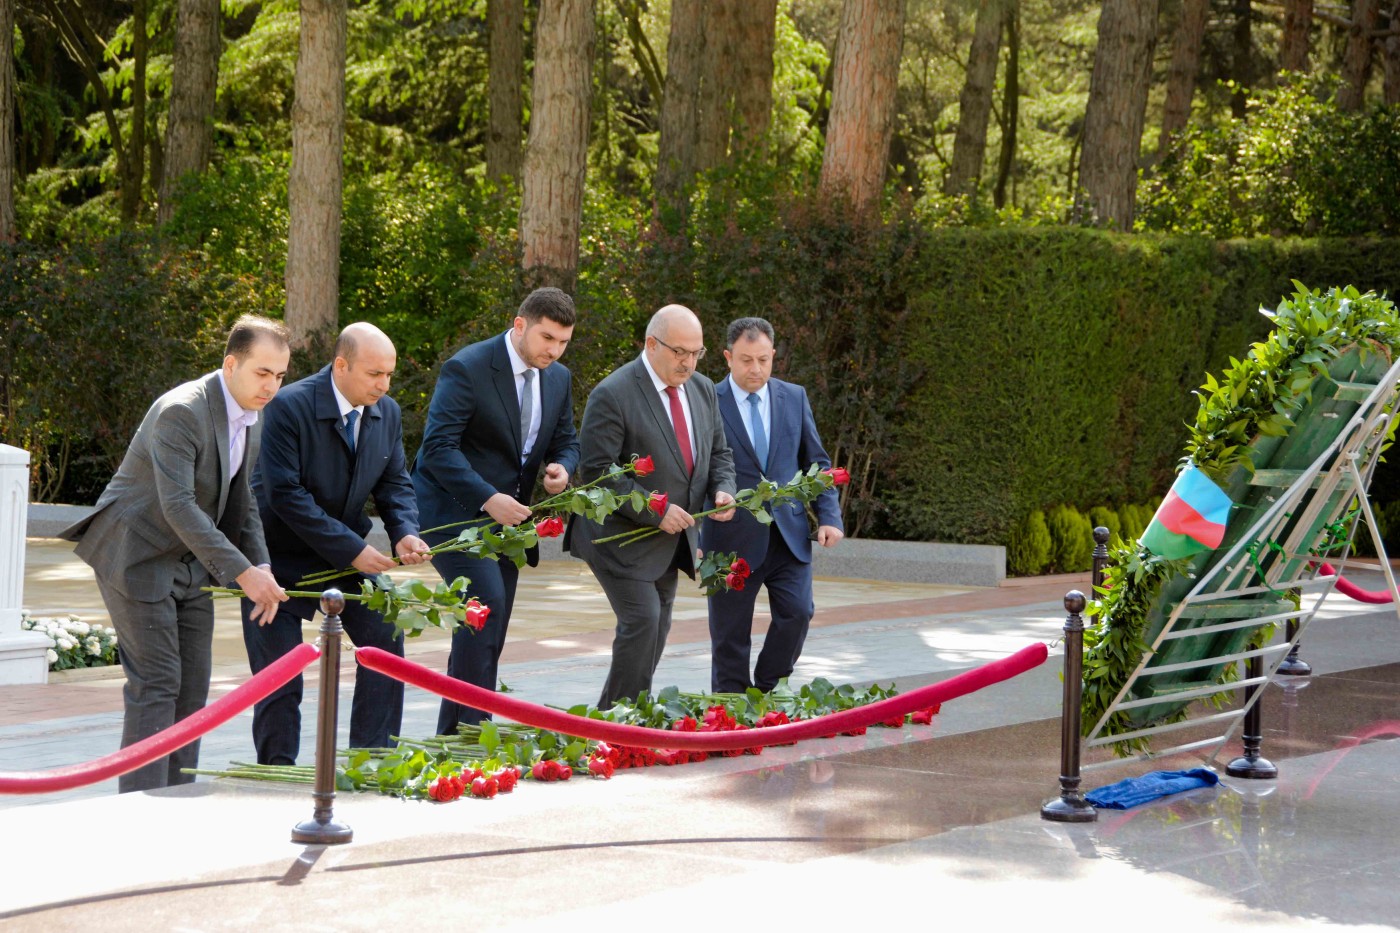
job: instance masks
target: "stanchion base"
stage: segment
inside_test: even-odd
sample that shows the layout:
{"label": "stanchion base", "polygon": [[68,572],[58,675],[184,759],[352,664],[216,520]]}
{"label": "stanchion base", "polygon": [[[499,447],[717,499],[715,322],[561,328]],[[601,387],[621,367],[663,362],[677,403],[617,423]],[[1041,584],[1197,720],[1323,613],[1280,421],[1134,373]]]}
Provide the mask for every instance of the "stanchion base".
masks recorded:
{"label": "stanchion base", "polygon": [[1251,758],[1247,756],[1243,756],[1230,761],[1225,770],[1226,774],[1232,777],[1251,779],[1275,779],[1279,776],[1277,767],[1267,759],[1260,757]]}
{"label": "stanchion base", "polygon": [[1083,823],[1096,821],[1098,813],[1094,807],[1082,798],[1074,799],[1068,799],[1064,797],[1058,797],[1043,805],[1040,811],[1042,819],[1057,822]]}
{"label": "stanchion base", "polygon": [[1306,662],[1299,658],[1289,656],[1280,663],[1276,671],[1277,674],[1289,676],[1307,676],[1312,674],[1312,667]]}
{"label": "stanchion base", "polygon": [[334,820],[323,822],[312,819],[298,824],[292,830],[291,841],[295,843],[333,845],[350,843],[353,838],[353,830],[347,825]]}

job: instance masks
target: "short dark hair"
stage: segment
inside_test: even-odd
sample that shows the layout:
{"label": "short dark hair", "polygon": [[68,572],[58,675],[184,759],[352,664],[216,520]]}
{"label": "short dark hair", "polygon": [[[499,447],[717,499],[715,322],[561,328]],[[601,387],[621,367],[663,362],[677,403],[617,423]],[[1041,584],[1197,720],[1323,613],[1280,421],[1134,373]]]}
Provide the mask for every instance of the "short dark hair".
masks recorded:
{"label": "short dark hair", "polygon": [[759,334],[766,335],[770,341],[776,344],[775,332],[772,326],[767,320],[757,317],[744,317],[735,320],[729,324],[726,334],[726,348],[730,349],[742,338],[756,339]]}
{"label": "short dark hair", "polygon": [[241,361],[248,356],[254,343],[261,337],[274,341],[279,347],[286,348],[290,346],[291,338],[290,330],[281,322],[255,314],[244,314],[235,321],[228,335],[225,356],[233,356]]}
{"label": "short dark hair", "polygon": [[531,292],[520,305],[518,315],[533,325],[545,318],[561,326],[574,326],[577,316],[573,299],[561,289],[553,287],[542,287]]}

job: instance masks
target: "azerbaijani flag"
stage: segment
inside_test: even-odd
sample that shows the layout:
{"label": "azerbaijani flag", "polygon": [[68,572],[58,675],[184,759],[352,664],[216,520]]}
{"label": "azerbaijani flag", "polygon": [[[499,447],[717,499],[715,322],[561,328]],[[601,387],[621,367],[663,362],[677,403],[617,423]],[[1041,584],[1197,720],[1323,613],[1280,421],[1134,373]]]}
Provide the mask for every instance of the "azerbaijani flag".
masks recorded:
{"label": "azerbaijani flag", "polygon": [[1189,464],[1179,475],[1141,537],[1140,543],[1156,554],[1170,559],[1179,559],[1217,548],[1223,539],[1231,505],[1230,499],[1211,479],[1193,465]]}

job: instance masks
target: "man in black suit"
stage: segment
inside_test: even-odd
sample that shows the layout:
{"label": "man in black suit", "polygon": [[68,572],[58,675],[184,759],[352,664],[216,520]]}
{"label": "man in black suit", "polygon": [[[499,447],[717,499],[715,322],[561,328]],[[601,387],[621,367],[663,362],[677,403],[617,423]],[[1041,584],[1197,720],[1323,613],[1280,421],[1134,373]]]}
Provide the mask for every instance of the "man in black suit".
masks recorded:
{"label": "man in black suit", "polygon": [[[766,693],[791,674],[800,655],[814,611],[812,584],[812,547],[807,509],[800,503],[789,501],[771,507],[772,524],[762,524],[745,512],[728,524],[704,523],[701,544],[706,551],[733,552],[748,562],[753,573],[742,591],[724,591],[709,597],[709,622],[712,644],[712,691],[741,692],[754,685]],[[815,463],[826,469],[832,465],[819,437],[805,389],[771,376],[775,352],[773,327],[763,318],[746,317],[729,324],[724,354],[731,373],[716,386],[719,408],[734,455],[737,481],[742,488],[754,488],[764,477],[783,484]],[[844,536],[837,492],[833,486],[812,503],[817,517],[816,541],[823,547],[834,547]],[[767,588],[771,621],[750,679],[751,630],[758,586]]]}
{"label": "man in black suit", "polygon": [[[705,352],[701,323],[688,308],[670,304],[656,312],[647,327],[644,353],[605,378],[589,395],[582,426],[582,468],[585,481],[601,476],[612,463],[625,464],[639,456],[651,456],[655,470],[645,477],[628,477],[613,484],[618,493],[666,494],[665,510],[624,506],[600,524],[581,520],[570,522],[564,546],[589,564],[617,616],[611,668],[598,705],[603,708],[651,689],[653,674],[665,648],[680,571],[695,577],[698,534],[693,512],[702,510],[707,498],[721,507],[732,502],[735,493],[733,460],[717,407],[714,384],[694,369]],[[661,533],[624,546],[594,541],[641,528],[658,528]],[[714,515],[716,522],[732,520],[733,509]]]}
{"label": "man in black suit", "polygon": [[[372,526],[365,507],[371,495],[399,560],[406,565],[425,562],[428,546],[419,538],[416,502],[406,469],[399,405],[386,395],[396,364],[396,350],[387,336],[372,324],[354,323],[345,328],[336,343],[333,363],[284,389],[265,409],[262,449],[253,483],[275,577],[285,587],[321,571],[353,567],[365,576],[392,570],[397,564],[364,541]],[[349,740],[352,747],[387,747],[402,723],[403,683],[361,666],[357,671],[352,703]],[[259,764],[294,764],[299,750],[303,680],[300,675],[254,706],[253,735]],[[313,618],[319,601],[305,597],[288,600],[270,623],[254,618],[252,602],[243,599],[243,631],[252,671],[259,672],[302,642],[302,622]],[[402,656],[404,643],[380,614],[348,599],[341,617],[346,634],[356,646],[373,646]],[[362,576],[353,574],[331,584],[348,592],[358,592]]]}
{"label": "man in black suit", "polygon": [[[521,304],[510,331],[463,348],[443,364],[430,404],[423,440],[412,473],[423,523],[430,528],[483,518],[513,527],[532,514],[527,504],[542,469],[544,491],[551,495],[564,491],[579,462],[579,442],[573,425],[571,373],[558,361],[572,337],[577,314],[571,297],[555,287],[533,291]],[[466,576],[471,581],[467,591],[491,610],[480,632],[463,628],[454,633],[447,674],[493,691],[517,586],[518,570],[509,560],[493,561],[450,551],[432,558],[435,567],[446,581]],[[443,700],[438,723],[438,734],[455,734],[458,723],[478,724],[484,715],[481,711]],[[462,529],[460,525],[426,535],[433,546],[456,537]],[[529,565],[538,564],[538,549],[530,549]]]}

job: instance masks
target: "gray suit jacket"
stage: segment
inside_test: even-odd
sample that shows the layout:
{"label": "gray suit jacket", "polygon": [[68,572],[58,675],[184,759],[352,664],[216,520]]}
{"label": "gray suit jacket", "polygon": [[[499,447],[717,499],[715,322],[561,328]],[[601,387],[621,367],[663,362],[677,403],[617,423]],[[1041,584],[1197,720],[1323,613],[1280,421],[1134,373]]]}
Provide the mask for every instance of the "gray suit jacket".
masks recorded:
{"label": "gray suit jacket", "polygon": [[[614,486],[617,493],[662,491],[668,494],[670,502],[694,514],[719,491],[735,494],[735,468],[717,405],[714,383],[697,372],[686,382],[696,452],[694,472],[688,476],[670,418],[640,356],[609,375],[590,392],[579,433],[581,442],[580,479],[588,482],[603,474],[612,463],[625,465],[636,456],[652,456],[656,470],[645,478],[628,477]],[[660,517],[649,510],[638,512],[626,505],[600,525],[583,519],[572,520],[563,546],[598,570],[620,578],[648,581],[662,577],[677,552],[676,536],[662,533],[622,547],[612,543],[595,545],[593,540],[660,523]],[[698,526],[687,530],[688,573],[694,576],[694,554],[698,541]]]}
{"label": "gray suit jacket", "polygon": [[249,480],[260,449],[261,421],[247,430],[244,459],[234,482],[229,482],[229,426],[223,392],[216,372],[170,390],[152,405],[137,431],[118,470],[102,494],[92,515],[61,533],[62,538],[79,542],[75,553],[92,566],[103,581],[132,600],[156,602],[169,596],[179,562],[192,554],[215,582],[228,585],[251,565],[269,562],[258,512],[250,494]]}

